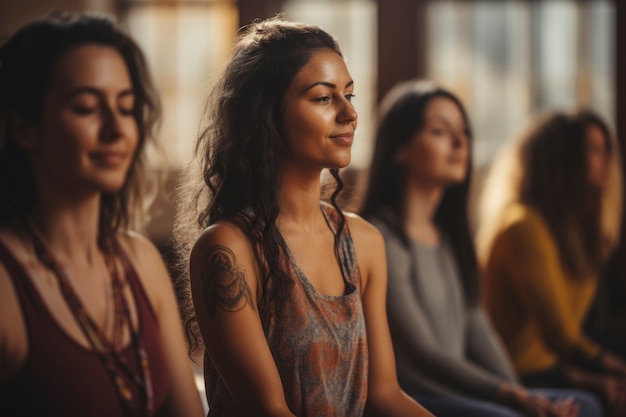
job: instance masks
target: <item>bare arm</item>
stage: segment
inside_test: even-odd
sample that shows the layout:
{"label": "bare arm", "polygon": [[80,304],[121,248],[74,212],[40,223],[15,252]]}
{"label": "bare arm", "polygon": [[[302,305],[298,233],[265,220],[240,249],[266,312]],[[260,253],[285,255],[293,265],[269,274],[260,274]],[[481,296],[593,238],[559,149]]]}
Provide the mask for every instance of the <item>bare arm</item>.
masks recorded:
{"label": "bare arm", "polygon": [[243,415],[294,417],[287,406],[280,377],[264,334],[257,306],[258,270],[253,250],[244,234],[236,227],[227,223],[220,223],[209,228],[197,241],[191,254],[190,267],[192,294],[199,326],[209,357],[228,389],[235,403],[241,406]]}
{"label": "bare arm", "polygon": [[191,363],[186,353],[186,348],[177,304],[169,274],[158,251],[151,242],[134,234],[130,239],[134,261],[139,275],[146,290],[156,313],[160,330],[160,340],[171,377],[171,389],[168,400],[169,412],[171,416],[194,417],[203,415],[199,394],[194,381]]}
{"label": "bare arm", "polygon": [[367,332],[369,357],[368,394],[366,409],[366,415],[391,417],[402,416],[433,416],[402,390],[397,379],[395,359],[387,322],[386,305],[387,265],[383,238],[377,230],[359,217],[350,215],[349,219],[362,275],[362,299]]}
{"label": "bare arm", "polygon": [[[28,339],[26,323],[22,313],[17,293],[12,283],[7,266],[0,262],[0,383],[7,381],[16,374],[23,365],[26,360],[28,351]],[[7,248],[11,248],[16,252],[20,250],[21,246],[12,233],[2,228],[0,231],[0,239]]]}
{"label": "bare arm", "polygon": [[607,351],[602,351],[598,359],[599,365],[601,369],[608,373],[622,378],[626,378],[626,362],[622,358],[611,352]]}

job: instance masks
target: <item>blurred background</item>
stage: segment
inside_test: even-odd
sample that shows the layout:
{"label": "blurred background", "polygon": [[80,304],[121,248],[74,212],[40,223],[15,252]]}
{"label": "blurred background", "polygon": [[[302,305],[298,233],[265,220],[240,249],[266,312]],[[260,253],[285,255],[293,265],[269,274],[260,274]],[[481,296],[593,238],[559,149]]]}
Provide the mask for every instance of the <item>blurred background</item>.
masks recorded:
{"label": "blurred background", "polygon": [[[377,103],[395,83],[412,78],[429,78],[458,93],[468,108],[474,131],[474,196],[480,191],[481,180],[495,154],[539,111],[549,108],[589,107],[607,119],[620,138],[624,152],[626,125],[626,2],[618,0],[238,0],[0,0],[0,35],[7,35],[27,21],[54,10],[90,11],[112,15],[138,42],[146,54],[163,102],[164,118],[160,135],[167,157],[167,164],[155,164],[154,168],[167,174],[168,181],[157,201],[147,233],[167,255],[174,212],[171,193],[179,171],[191,156],[205,97],[228,54],[237,29],[257,18],[266,18],[282,12],[290,19],[318,24],[335,36],[340,42],[356,85],[355,104],[359,113],[359,126],[351,164],[345,176],[352,185],[352,203],[359,200],[359,183],[369,164]],[[622,243],[620,261],[626,263],[626,253]]]}

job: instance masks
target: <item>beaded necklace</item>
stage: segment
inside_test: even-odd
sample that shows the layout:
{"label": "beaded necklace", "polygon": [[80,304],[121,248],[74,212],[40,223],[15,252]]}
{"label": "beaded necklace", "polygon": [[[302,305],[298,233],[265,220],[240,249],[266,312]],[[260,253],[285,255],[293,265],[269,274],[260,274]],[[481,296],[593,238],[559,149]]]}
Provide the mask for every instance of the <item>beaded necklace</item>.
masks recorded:
{"label": "beaded necklace", "polygon": [[[114,261],[115,253],[119,253],[119,248],[113,239],[103,239],[99,238],[98,245],[103,254],[107,269],[111,276],[114,311],[113,338],[109,341],[104,332],[88,313],[83,304],[71,285],[67,269],[55,258],[42,236],[31,223],[27,223],[27,229],[31,235],[36,255],[40,262],[52,272],[56,279],[63,296],[67,304],[93,349],[98,355],[104,364],[111,379],[114,383],[121,398],[127,415],[137,410],[138,406],[122,375],[125,375],[143,391],[142,406],[145,410],[144,416],[150,417],[154,415],[154,398],[148,357],[142,344],[138,329],[132,324],[130,310],[126,299],[123,293],[124,282],[120,277]],[[135,372],[120,353],[122,348],[124,321],[129,328],[132,346],[137,354],[137,358],[141,368],[141,372]]]}

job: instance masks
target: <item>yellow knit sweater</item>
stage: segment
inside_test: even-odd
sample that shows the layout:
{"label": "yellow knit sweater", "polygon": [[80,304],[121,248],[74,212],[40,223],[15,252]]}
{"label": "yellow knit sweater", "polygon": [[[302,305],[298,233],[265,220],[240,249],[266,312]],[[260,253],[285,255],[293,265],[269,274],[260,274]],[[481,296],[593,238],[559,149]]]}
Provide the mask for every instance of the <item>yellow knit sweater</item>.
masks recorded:
{"label": "yellow knit sweater", "polygon": [[582,356],[590,360],[599,353],[600,348],[582,333],[583,323],[594,297],[597,285],[597,276],[581,280],[572,279],[562,267],[555,242],[541,215],[535,210],[527,206],[516,204],[507,209],[498,233],[494,240],[485,268],[485,294],[488,311],[510,354],[515,368],[520,375],[543,371],[553,366],[560,359],[570,360]]}

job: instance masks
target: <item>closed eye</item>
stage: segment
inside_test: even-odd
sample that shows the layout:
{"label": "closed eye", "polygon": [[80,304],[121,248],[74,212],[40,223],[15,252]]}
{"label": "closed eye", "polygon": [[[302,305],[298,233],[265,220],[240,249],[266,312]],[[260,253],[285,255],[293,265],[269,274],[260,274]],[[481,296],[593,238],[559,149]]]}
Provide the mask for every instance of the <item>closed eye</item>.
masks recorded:
{"label": "closed eye", "polygon": [[120,114],[121,114],[125,116],[133,116],[134,114],[134,109],[132,108],[120,108]]}
{"label": "closed eye", "polygon": [[89,115],[94,113],[97,111],[97,107],[92,106],[78,105],[73,105],[73,110],[76,114],[81,115]]}
{"label": "closed eye", "polygon": [[315,102],[323,103],[327,103],[333,100],[332,99],[330,96],[323,96],[314,99]]}

